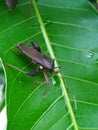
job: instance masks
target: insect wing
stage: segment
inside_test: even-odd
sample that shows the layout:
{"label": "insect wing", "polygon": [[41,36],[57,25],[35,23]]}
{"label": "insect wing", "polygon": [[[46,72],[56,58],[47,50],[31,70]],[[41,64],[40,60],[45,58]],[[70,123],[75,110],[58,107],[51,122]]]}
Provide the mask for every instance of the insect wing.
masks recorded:
{"label": "insect wing", "polygon": [[17,47],[18,48],[26,55],[31,58],[34,62],[42,66],[44,69],[49,70],[52,72],[54,68],[54,60],[50,58],[45,55],[42,55],[40,52],[33,48],[30,48],[29,46],[22,44],[18,44]]}

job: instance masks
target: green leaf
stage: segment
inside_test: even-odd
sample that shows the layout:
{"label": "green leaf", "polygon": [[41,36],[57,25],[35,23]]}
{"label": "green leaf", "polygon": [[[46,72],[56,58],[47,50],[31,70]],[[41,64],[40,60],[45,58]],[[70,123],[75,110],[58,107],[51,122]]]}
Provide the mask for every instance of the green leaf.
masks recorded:
{"label": "green leaf", "polygon": [[[5,65],[6,76],[7,78],[6,96],[7,116],[8,120],[7,127],[8,130],[59,130],[74,130],[83,130],[98,129],[98,97],[97,99],[98,91],[98,49],[97,45],[98,41],[98,14],[96,10],[91,5],[88,1],[84,0],[70,0],[63,0],[59,1],[55,0],[50,1],[40,0],[37,1],[33,0],[31,5],[28,0],[24,1],[20,0],[17,6],[14,10],[10,10],[9,11],[3,0],[0,10],[1,19],[0,20],[0,55],[4,63],[10,64],[10,66]],[[40,45],[42,52],[51,57],[55,59],[55,66],[61,66],[61,72],[56,75],[48,73],[49,78],[50,82],[50,88],[47,93],[42,96],[49,86],[45,83],[45,79],[41,70],[37,77],[31,77],[26,75],[18,71],[11,66],[15,66],[23,70],[27,71],[31,70],[35,70],[36,67],[28,57],[22,54],[18,55],[16,54],[20,51],[16,48],[16,44],[21,43],[27,44],[32,38],[35,41]],[[35,81],[40,82],[42,83],[35,83]]]}

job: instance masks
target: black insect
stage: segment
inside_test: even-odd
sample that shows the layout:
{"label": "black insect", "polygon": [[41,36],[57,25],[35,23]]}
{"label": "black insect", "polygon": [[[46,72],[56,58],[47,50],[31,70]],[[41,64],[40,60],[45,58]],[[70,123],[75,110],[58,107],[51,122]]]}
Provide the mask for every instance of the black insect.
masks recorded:
{"label": "black insect", "polygon": [[30,46],[22,44],[18,44],[15,46],[19,49],[26,55],[30,58],[31,58],[33,63],[36,64],[38,64],[39,65],[35,71],[25,72],[24,73],[29,75],[32,76],[36,76],[38,73],[40,68],[41,69],[42,69],[43,72],[46,80],[47,84],[49,84],[49,80],[47,75],[46,72],[47,71],[51,72],[52,74],[54,71],[54,59],[50,58],[45,55],[44,56],[41,52],[41,50],[38,44],[33,41],[29,42],[32,43],[32,44],[34,48],[31,48]]}
{"label": "black insect", "polygon": [[9,8],[10,10],[11,8],[11,10],[15,8],[18,2],[18,0],[6,0],[6,3]]}

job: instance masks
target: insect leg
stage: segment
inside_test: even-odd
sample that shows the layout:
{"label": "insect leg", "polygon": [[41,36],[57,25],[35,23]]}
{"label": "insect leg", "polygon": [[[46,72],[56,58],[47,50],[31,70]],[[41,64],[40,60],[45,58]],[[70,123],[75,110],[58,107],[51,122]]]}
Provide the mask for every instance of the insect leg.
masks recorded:
{"label": "insect leg", "polygon": [[7,63],[4,63],[4,65],[8,66],[17,70],[22,73],[26,74],[30,76],[36,76],[38,74],[39,68],[38,66],[37,69],[34,71],[27,72],[22,70],[17,67]]}
{"label": "insect leg", "polygon": [[40,52],[41,52],[40,46],[35,42],[33,41],[28,42],[31,43],[33,45],[34,49],[35,49]]}
{"label": "insect leg", "polygon": [[46,82],[49,86],[50,84],[49,79],[45,71],[43,69],[44,78],[45,76]]}
{"label": "insect leg", "polygon": [[24,73],[30,76],[36,76],[38,73],[38,71],[32,71],[28,72],[26,72]]}
{"label": "insect leg", "polygon": [[37,75],[39,71],[39,67],[36,67],[38,68],[34,71],[25,72],[25,74],[29,75],[30,76],[36,76]]}
{"label": "insect leg", "polygon": [[47,85],[48,85],[46,90],[45,90],[43,94],[43,99],[44,97],[48,91],[50,87],[50,82],[48,77],[45,71],[43,69],[43,73],[46,80]]}

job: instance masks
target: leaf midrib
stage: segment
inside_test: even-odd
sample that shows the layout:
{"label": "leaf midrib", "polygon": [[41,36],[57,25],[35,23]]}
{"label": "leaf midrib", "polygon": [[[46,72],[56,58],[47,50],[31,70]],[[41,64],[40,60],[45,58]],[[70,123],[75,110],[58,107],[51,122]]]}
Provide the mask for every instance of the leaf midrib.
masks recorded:
{"label": "leaf midrib", "polygon": [[[36,15],[37,18],[39,22],[42,33],[47,47],[50,55],[53,59],[57,59],[55,57],[55,55],[51,46],[50,41],[47,34],[44,24],[41,18],[40,13],[36,4],[35,0],[32,0],[32,4],[34,8]],[[65,88],[65,85],[63,81],[62,76],[59,72],[58,75],[58,76],[62,78],[60,78],[61,85],[62,93],[64,97],[65,102],[68,102],[66,103],[69,110],[70,116],[74,126],[75,130],[78,130],[78,126],[73,112],[69,98],[67,92]],[[55,61],[55,66],[58,66],[58,64],[56,60]]]}

